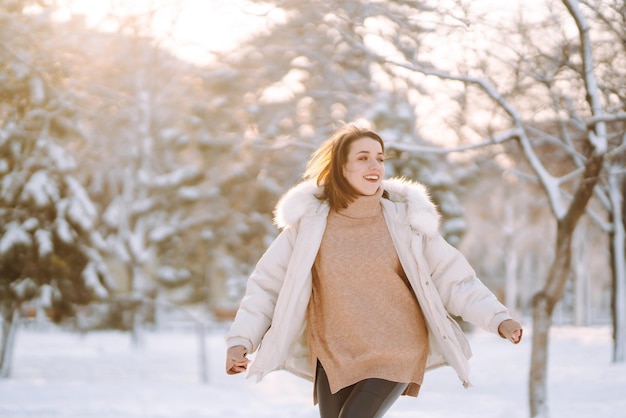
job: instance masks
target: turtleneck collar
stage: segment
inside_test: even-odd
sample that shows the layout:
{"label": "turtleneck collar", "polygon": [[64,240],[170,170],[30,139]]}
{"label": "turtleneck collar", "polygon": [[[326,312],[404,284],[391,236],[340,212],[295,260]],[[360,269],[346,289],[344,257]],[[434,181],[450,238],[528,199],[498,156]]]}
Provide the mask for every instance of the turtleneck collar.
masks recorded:
{"label": "turtleneck collar", "polygon": [[371,195],[360,195],[345,209],[338,210],[339,214],[352,218],[367,218],[376,216],[382,211],[381,202],[381,198],[384,191],[381,185],[375,194]]}

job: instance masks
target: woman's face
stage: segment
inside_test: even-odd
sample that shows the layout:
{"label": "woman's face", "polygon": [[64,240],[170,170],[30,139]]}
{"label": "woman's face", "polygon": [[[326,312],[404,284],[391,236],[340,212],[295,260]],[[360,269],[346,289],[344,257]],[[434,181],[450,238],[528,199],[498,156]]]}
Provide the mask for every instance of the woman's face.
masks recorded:
{"label": "woman's face", "polygon": [[344,167],[343,174],[346,179],[357,192],[362,195],[374,195],[380,186],[385,173],[383,150],[381,144],[377,141],[368,137],[364,137],[354,141],[350,145],[346,163]]}

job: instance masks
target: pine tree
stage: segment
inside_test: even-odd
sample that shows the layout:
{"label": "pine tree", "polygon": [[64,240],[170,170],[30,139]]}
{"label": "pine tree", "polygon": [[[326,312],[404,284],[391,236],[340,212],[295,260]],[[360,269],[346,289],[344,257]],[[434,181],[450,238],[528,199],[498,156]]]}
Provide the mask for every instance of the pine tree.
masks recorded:
{"label": "pine tree", "polygon": [[0,186],[0,306],[2,325],[0,360],[0,375],[8,376],[15,321],[26,302],[38,300],[53,321],[59,321],[74,313],[74,304],[84,304],[95,298],[105,298],[108,293],[107,271],[100,255],[102,239],[95,230],[97,211],[88,194],[75,176],[77,164],[66,148],[82,140],[76,126],[71,93],[63,88],[63,73],[59,70],[46,42],[53,30],[48,14],[22,14],[26,2],[11,2],[0,5],[0,17],[3,29],[0,33]]}

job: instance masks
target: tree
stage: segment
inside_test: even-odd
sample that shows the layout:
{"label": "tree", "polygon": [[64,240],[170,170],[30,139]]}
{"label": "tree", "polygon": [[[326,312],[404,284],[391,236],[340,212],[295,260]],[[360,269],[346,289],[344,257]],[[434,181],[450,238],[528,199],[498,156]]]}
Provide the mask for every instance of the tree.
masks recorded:
{"label": "tree", "polygon": [[[204,122],[201,129],[205,138],[211,138],[207,145],[231,144],[240,151],[239,169],[246,173],[245,194],[224,192],[234,208],[242,206],[236,200],[245,199],[241,222],[257,219],[259,214],[266,220],[265,237],[276,234],[271,227],[271,211],[279,196],[297,181],[311,152],[343,122],[357,122],[374,128],[391,142],[408,143],[420,141],[414,109],[405,81],[390,79],[368,55],[352,47],[342,36],[343,32],[353,32],[364,20],[386,12],[384,8],[351,1],[342,1],[331,4],[291,0],[278,2],[276,8],[267,2],[268,30],[258,34],[231,52],[223,53],[203,77],[207,93],[212,95],[199,110]],[[414,160],[400,149],[390,151],[393,156],[389,162],[390,175],[406,175],[432,184],[434,197],[442,202],[449,238],[462,236],[463,224],[458,221],[462,212],[453,194],[455,176],[444,178],[439,175],[446,163],[445,157],[425,158]],[[234,263],[250,266],[267,244],[265,238],[254,250],[255,256]],[[268,190],[260,210],[248,196],[258,201],[255,189]],[[419,11],[419,4],[413,4],[410,10]],[[231,170],[220,163],[221,169],[227,173]],[[216,241],[229,242],[226,237]]]}
{"label": "tree", "polygon": [[0,306],[2,325],[0,352],[0,377],[9,375],[14,332],[19,312],[25,302],[38,298],[44,303],[50,317],[57,322],[74,313],[73,304],[84,304],[93,299],[107,297],[110,283],[106,268],[100,254],[102,238],[94,229],[97,212],[91,199],[75,176],[77,166],[74,159],[65,149],[72,144],[78,143],[83,139],[75,129],[74,97],[63,88],[63,75],[55,65],[55,57],[48,52],[52,46],[39,39],[49,37],[53,30],[47,13],[28,15],[21,12],[28,2],[10,2],[0,5],[0,19],[3,23],[3,30],[0,34],[0,124]]}
{"label": "tree", "polygon": [[[597,191],[598,199],[610,215],[609,222],[598,221],[609,234],[610,238],[613,294],[612,295],[612,310],[614,337],[613,360],[617,362],[626,362],[626,251],[625,247],[626,237],[625,231],[626,222],[624,197],[626,190],[626,174],[624,168],[626,160],[626,122],[617,120],[609,124],[609,140],[613,143],[612,150],[605,159],[606,173],[600,180],[600,187]],[[591,16],[591,21],[596,31],[602,33],[602,41],[596,51],[598,66],[601,70],[602,80],[599,86],[603,101],[609,108],[625,110],[626,94],[623,88],[625,75],[623,69],[626,64],[626,16],[623,2],[615,0],[603,2],[580,1],[585,5]],[[615,47],[619,52],[615,54]]]}
{"label": "tree", "polygon": [[115,269],[117,278],[112,309],[119,309],[116,301],[120,301],[131,314],[115,326],[133,330],[136,339],[141,323],[150,320],[154,297],[181,303],[203,302],[207,295],[202,261],[206,258],[201,246],[192,245],[199,235],[198,231],[215,219],[212,213],[203,210],[202,205],[214,198],[204,170],[206,162],[199,158],[198,143],[192,133],[193,106],[197,98],[196,70],[191,64],[181,61],[160,45],[158,41],[145,35],[146,25],[138,16],[130,16],[117,22],[120,28],[115,33],[99,33],[86,28],[80,18],[63,24],[69,29],[64,46],[67,63],[72,69],[75,82],[74,87],[80,94],[79,114],[82,132],[87,140],[79,152],[86,165],[82,175],[89,191],[94,198],[101,216],[97,227],[107,244],[107,262]]}
{"label": "tree", "polygon": [[[489,19],[487,14],[476,16],[469,4],[461,2],[433,4],[428,11],[422,3],[422,14],[414,14],[408,1],[369,5],[354,2],[349,11],[340,8],[328,9],[316,2],[309,7],[319,8],[329,31],[339,33],[352,55],[363,57],[358,61],[387,69],[394,79],[403,80],[418,93],[446,91],[453,110],[448,115],[450,130],[460,145],[457,151],[486,146],[504,147],[505,142],[515,141],[525,165],[519,167],[521,175],[534,177],[545,194],[554,220],[555,236],[553,260],[544,284],[533,299],[533,345],[529,383],[531,416],[547,416],[547,351],[552,312],[562,296],[571,270],[573,234],[579,221],[588,209],[607,159],[621,149],[611,138],[611,130],[626,117],[620,110],[623,105],[598,79],[598,74],[603,74],[603,66],[596,66],[596,57],[602,50],[602,41],[594,41],[588,19],[577,1],[564,0],[561,6],[549,2],[543,20],[522,15],[512,30]],[[433,52],[444,37],[452,45],[457,41],[462,60],[435,61]],[[403,145],[406,152],[424,152],[424,147]],[[419,31],[420,27],[437,28],[430,31]],[[620,53],[615,62],[621,62],[624,56]],[[361,19],[368,12],[371,19]],[[472,31],[477,26],[484,31]],[[430,99],[422,94],[419,99]]]}

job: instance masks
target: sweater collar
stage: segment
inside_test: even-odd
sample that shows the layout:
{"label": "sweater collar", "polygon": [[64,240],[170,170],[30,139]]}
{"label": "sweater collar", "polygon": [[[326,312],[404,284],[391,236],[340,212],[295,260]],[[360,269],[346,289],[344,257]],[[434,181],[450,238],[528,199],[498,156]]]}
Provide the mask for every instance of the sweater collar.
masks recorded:
{"label": "sweater collar", "polygon": [[348,207],[337,211],[340,214],[352,218],[369,218],[378,215],[382,211],[381,202],[381,198],[384,190],[380,186],[374,195],[358,195],[354,201],[350,203]]}

